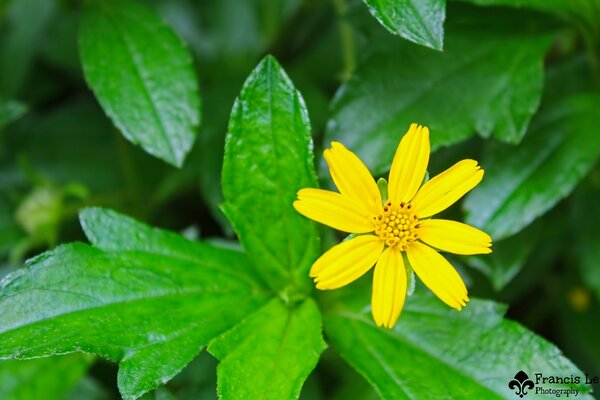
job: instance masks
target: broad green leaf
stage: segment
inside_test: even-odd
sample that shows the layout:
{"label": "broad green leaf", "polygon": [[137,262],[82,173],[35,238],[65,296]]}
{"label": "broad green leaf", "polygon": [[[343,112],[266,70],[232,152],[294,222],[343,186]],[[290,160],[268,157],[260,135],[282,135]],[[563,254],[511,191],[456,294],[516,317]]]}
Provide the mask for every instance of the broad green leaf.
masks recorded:
{"label": "broad green leaf", "polygon": [[5,18],[2,25],[2,36],[0,36],[0,95],[12,97],[17,97],[30,69],[35,56],[39,49],[40,45],[44,43],[47,26],[56,10],[56,0],[46,0],[41,2],[37,0],[11,0],[7,6]]}
{"label": "broad green leaf", "polygon": [[468,265],[479,270],[489,278],[495,290],[499,291],[507,285],[518,273],[523,267],[534,251],[538,242],[539,235],[542,224],[533,224],[518,234],[502,240],[493,242],[493,251],[491,254],[471,256],[465,260]]}
{"label": "broad green leaf", "polygon": [[571,259],[575,260],[579,267],[583,283],[588,287],[593,290],[598,299],[600,299],[600,268],[598,268],[598,262],[600,259],[600,229],[598,229],[600,222],[600,173],[596,170],[591,175],[591,179],[583,184],[575,193],[571,205],[571,218],[572,252]]}
{"label": "broad green leaf", "polygon": [[[133,399],[169,380],[194,358],[207,342],[227,330],[265,301],[262,289],[227,268],[246,268],[246,258],[240,253],[216,249],[212,252],[200,245],[187,256],[180,254],[181,245],[174,240],[173,249],[168,236],[159,231],[154,232],[142,226],[140,232],[128,231],[132,236],[142,238],[137,242],[125,243],[118,250],[108,251],[82,244],[65,245],[37,257],[29,262],[26,269],[19,270],[5,278],[0,288],[0,358],[30,358],[77,351],[85,351],[120,363],[118,382],[122,396],[126,399]],[[102,231],[103,227],[93,229],[91,219],[84,217],[87,233]],[[164,249],[158,252],[142,243],[143,239]]]}
{"label": "broad green leaf", "polygon": [[85,78],[104,110],[127,139],[141,146],[145,151],[175,166],[181,166],[195,139],[200,119],[200,99],[197,80],[189,53],[175,33],[147,8],[131,0],[123,1],[106,0],[87,3],[79,34],[79,45]]}
{"label": "broad green leaf", "polygon": [[[419,293],[410,298],[396,327],[391,331],[374,326],[369,310],[358,302],[349,309],[334,311],[325,315],[325,330],[331,346],[371,383],[382,399],[428,399],[437,398],[492,399],[514,398],[515,394],[507,385],[521,369],[531,377],[536,373],[558,376],[584,376],[580,370],[562,355],[558,348],[514,322],[503,319],[505,308],[488,301],[473,299],[461,313],[451,309],[432,296]],[[589,394],[591,387],[582,383],[575,385],[546,384],[545,388],[577,388],[580,392],[578,398],[593,399]],[[529,397],[541,399],[543,395],[536,395],[531,390]]]}
{"label": "broad green leaf", "polygon": [[389,31],[415,43],[423,45],[438,50],[442,50],[444,34],[443,27],[445,16],[445,0],[362,0],[367,4],[372,15]]}
{"label": "broad green leaf", "polygon": [[66,394],[70,391],[86,372],[92,357],[76,354],[63,356],[43,358],[28,360],[12,360],[0,362],[0,398],[4,400],[63,400]]}
{"label": "broad green leaf", "polygon": [[263,278],[275,292],[305,290],[311,286],[307,276],[309,267],[316,257],[318,250],[318,237],[315,224],[294,211],[292,204],[300,188],[317,186],[313,163],[312,143],[307,113],[301,96],[278,63],[273,57],[267,55],[249,76],[232,110],[226,144],[222,178],[223,193],[225,200],[223,208],[252,261]]}
{"label": "broad green leaf", "polygon": [[519,146],[503,145],[492,145],[480,164],[487,170],[483,181],[467,198],[464,204],[467,214],[467,222],[485,230],[496,240],[509,236],[519,231],[551,208],[559,201],[570,193],[575,186],[592,167],[600,155],[600,135],[595,134],[595,128],[600,121],[597,111],[600,106],[600,95],[579,95],[566,98],[555,104],[547,106],[538,115],[532,125],[529,133]]}
{"label": "broad green leaf", "polygon": [[26,107],[24,104],[11,100],[7,100],[0,98],[0,131],[5,126],[16,120],[22,116],[26,111]]}
{"label": "broad green leaf", "polygon": [[520,141],[532,115],[538,106],[543,85],[543,59],[551,38],[546,34],[535,34],[529,24],[514,23],[520,16],[499,12],[496,16],[484,15],[460,8],[450,7],[451,14],[456,16],[455,22],[447,27],[444,53],[436,52],[401,41],[393,41],[378,37],[370,38],[373,45],[368,55],[351,80],[342,86],[333,102],[333,111],[325,138],[325,144],[337,139],[357,153],[377,175],[387,170],[399,141],[413,121],[430,127],[433,148],[458,142],[477,133],[485,137],[493,136],[503,141],[515,143]]}
{"label": "broad green leaf", "polygon": [[214,268],[220,268],[247,280],[249,284],[254,284],[255,275],[254,270],[244,254],[235,251],[225,250],[206,243],[193,241],[173,232],[152,227],[109,209],[97,208],[88,208],[80,211],[80,220],[82,228],[88,239],[94,246],[107,251],[141,251],[181,258],[192,262],[212,264]]}
{"label": "broad green leaf", "polygon": [[326,346],[322,338],[321,316],[316,304],[311,298],[295,306],[286,305],[279,299],[273,299],[234,328],[210,343],[208,351],[221,361],[217,369],[219,399],[269,399],[278,400],[298,398],[304,381],[316,365],[320,355]]}

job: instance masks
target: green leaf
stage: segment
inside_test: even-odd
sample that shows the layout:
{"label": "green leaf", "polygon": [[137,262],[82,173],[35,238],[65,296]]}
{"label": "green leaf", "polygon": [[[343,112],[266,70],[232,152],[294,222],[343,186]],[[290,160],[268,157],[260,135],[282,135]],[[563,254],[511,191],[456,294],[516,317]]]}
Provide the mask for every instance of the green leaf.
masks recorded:
{"label": "green leaf", "polygon": [[[514,398],[514,393],[507,385],[518,371],[523,370],[531,377],[536,373],[559,376],[584,376],[580,370],[562,355],[558,348],[514,322],[503,319],[504,307],[488,301],[472,300],[462,312],[450,309],[434,297],[420,293],[410,298],[396,327],[392,331],[376,327],[367,308],[358,306],[325,315],[325,329],[331,346],[371,383],[382,399],[441,398],[492,399]],[[590,395],[591,387],[582,383],[577,385],[561,384],[544,384],[545,388],[574,388],[580,391],[578,398],[593,399]]]}
{"label": "green leaf", "polygon": [[90,365],[91,357],[76,354],[70,355],[29,360],[13,360],[0,362],[0,398],[4,400],[63,400],[67,394],[77,383],[85,373]]}
{"label": "green leaf", "polygon": [[316,365],[320,355],[326,346],[322,338],[321,315],[314,301],[309,299],[292,308],[278,299],[273,299],[234,328],[211,342],[208,351],[221,361],[218,367],[218,394],[221,399],[298,399],[302,384]]}
{"label": "green leaf", "polygon": [[0,98],[0,130],[12,122],[16,120],[26,113],[26,107],[24,104],[14,101]]}
{"label": "green leaf", "polygon": [[222,183],[225,202],[223,209],[258,271],[273,290],[279,292],[287,290],[308,290],[311,286],[307,273],[319,250],[317,230],[315,224],[297,213],[292,205],[300,188],[317,186],[313,163],[312,142],[307,112],[302,99],[285,73],[273,57],[267,55],[249,76],[232,110],[227,138],[222,176]]}
{"label": "green leaf", "polygon": [[[245,269],[247,261],[243,254],[221,249],[207,249],[201,244],[188,255],[181,255],[182,246],[175,238],[172,249],[169,235],[157,230],[153,232],[142,225],[139,233],[132,229],[128,233],[137,238],[119,248],[101,241],[99,246],[116,249],[111,252],[81,244],[65,245],[32,259],[25,268],[10,275],[0,285],[0,358],[30,358],[77,351],[92,353],[120,363],[118,382],[122,396],[126,399],[133,399],[166,382],[181,370],[213,338],[227,330],[265,301],[263,290],[228,268]],[[93,228],[93,210],[82,216],[87,234],[103,232],[103,227]],[[116,223],[119,216],[111,214]],[[143,238],[151,245],[145,247]]]}
{"label": "green leaf", "polygon": [[415,43],[439,50],[443,50],[443,40],[444,36],[443,25],[445,17],[445,0],[362,0],[367,4],[372,15],[389,31]]}
{"label": "green leaf", "polygon": [[519,146],[501,145],[491,146],[481,163],[487,171],[483,181],[467,198],[464,204],[467,214],[467,223],[481,228],[487,232],[496,240],[509,236],[519,231],[551,208],[559,201],[570,193],[575,186],[586,174],[594,164],[600,155],[600,135],[595,135],[595,127],[600,123],[597,111],[600,104],[600,95],[580,95],[567,98],[542,110],[532,124],[530,132]]}
{"label": "green leaf", "polygon": [[535,34],[530,28],[530,24],[514,24],[516,15],[498,12],[495,16],[484,15],[452,6],[449,11],[460,15],[446,29],[446,45],[443,53],[436,52],[401,41],[392,41],[377,37],[371,38],[372,45],[368,55],[351,80],[340,88],[332,105],[333,111],[325,138],[325,144],[338,139],[358,154],[376,175],[387,170],[399,141],[413,121],[430,127],[432,148],[456,143],[477,133],[485,137],[493,136],[503,141],[515,143],[520,141],[533,114],[538,106],[543,85],[543,59],[551,38],[546,34]]}
{"label": "green leaf", "polygon": [[251,264],[245,255],[239,252],[226,250],[203,242],[193,241],[173,232],[152,227],[111,210],[93,207],[85,209],[80,212],[80,222],[86,236],[94,246],[107,251],[142,251],[180,258],[197,263],[212,263],[214,268],[220,268],[247,280],[249,284],[254,284],[257,277]]}
{"label": "green leaf", "polygon": [[189,53],[175,33],[147,8],[132,1],[108,1],[88,2],[80,27],[79,44],[85,78],[104,110],[127,139],[134,143],[139,143],[145,151],[175,166],[181,166],[195,139],[200,119],[200,97],[198,91],[198,84]]}

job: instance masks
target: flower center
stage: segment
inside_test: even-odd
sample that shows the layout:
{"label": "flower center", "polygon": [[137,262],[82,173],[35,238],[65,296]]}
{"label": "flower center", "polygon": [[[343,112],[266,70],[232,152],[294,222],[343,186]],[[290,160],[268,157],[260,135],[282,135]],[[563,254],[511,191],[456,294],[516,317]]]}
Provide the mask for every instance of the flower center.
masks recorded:
{"label": "flower center", "polygon": [[384,212],[374,218],[376,223],[375,233],[384,241],[386,245],[390,247],[398,245],[401,250],[406,250],[409,244],[417,240],[418,236],[419,221],[417,215],[413,213],[411,203],[401,203],[395,206],[389,201],[385,203],[383,208]]}

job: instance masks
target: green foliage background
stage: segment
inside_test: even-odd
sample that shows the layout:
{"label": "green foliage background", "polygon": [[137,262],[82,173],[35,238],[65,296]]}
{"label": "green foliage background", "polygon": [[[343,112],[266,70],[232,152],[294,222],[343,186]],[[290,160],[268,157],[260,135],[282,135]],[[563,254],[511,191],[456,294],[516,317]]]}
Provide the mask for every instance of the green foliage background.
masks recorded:
{"label": "green foliage background", "polygon": [[[519,370],[550,375],[600,375],[599,315],[600,285],[600,62],[600,0],[363,0],[126,0],[0,0],[0,361],[0,399],[214,399],[281,399],[516,398],[506,384]],[[357,153],[377,177],[386,175],[397,144],[412,121],[429,126],[432,136],[431,177],[462,158],[478,159],[487,172],[482,183],[447,215],[483,229],[495,238],[492,255],[451,258],[475,298],[462,313],[446,308],[418,283],[394,331],[375,328],[369,314],[370,278],[365,277],[341,291],[316,293],[307,273],[313,260],[343,237],[302,217],[291,208],[298,188],[331,185],[320,151],[336,139]],[[592,398],[592,386],[580,384],[581,398]]]}

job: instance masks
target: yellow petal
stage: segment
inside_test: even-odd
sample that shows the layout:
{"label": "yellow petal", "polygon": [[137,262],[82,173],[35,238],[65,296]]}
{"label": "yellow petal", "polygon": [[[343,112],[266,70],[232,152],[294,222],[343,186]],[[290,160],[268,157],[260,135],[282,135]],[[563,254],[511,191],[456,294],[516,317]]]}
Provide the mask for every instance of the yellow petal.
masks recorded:
{"label": "yellow petal", "polygon": [[469,300],[467,294],[467,290],[463,281],[459,274],[445,258],[432,248],[424,244],[418,242],[414,242],[408,247],[407,254],[410,264],[417,275],[428,288],[444,302],[450,306],[459,310],[466,305]]}
{"label": "yellow petal", "polygon": [[482,179],[484,172],[478,165],[476,161],[467,159],[459,162],[429,181],[420,189],[411,202],[414,208],[414,211],[421,219],[438,213],[444,210],[453,204],[465,194],[476,186]]}
{"label": "yellow petal", "polygon": [[384,243],[378,237],[371,235],[364,235],[343,242],[335,246],[322,255],[313,265],[310,272],[310,276],[314,278],[317,288],[322,290],[335,289],[346,285],[357,279],[368,271],[377,261],[384,247]]}
{"label": "yellow petal", "polygon": [[308,218],[331,227],[345,232],[354,233],[366,233],[374,230],[373,216],[368,213],[362,206],[346,196],[339,193],[320,189],[306,188],[299,191],[297,195],[299,199],[293,203],[294,208],[300,213]]}
{"label": "yellow petal", "polygon": [[427,127],[422,127],[416,124],[412,124],[407,132],[402,139],[396,151],[390,170],[388,186],[389,201],[395,204],[410,201],[417,191],[425,175],[429,159],[430,152],[429,131]]}
{"label": "yellow petal", "polygon": [[342,144],[338,142],[332,142],[331,149],[324,150],[324,157],[329,167],[331,176],[336,186],[341,193],[349,197],[361,205],[372,214],[376,215],[380,212],[382,205],[382,201],[380,193],[376,183],[372,175],[362,161]]}
{"label": "yellow petal", "polygon": [[406,295],[407,280],[405,268],[401,252],[394,247],[388,247],[382,254],[376,265],[374,273],[372,295],[372,314],[377,326],[383,326],[389,329],[393,327],[397,321],[403,307]]}
{"label": "yellow petal", "polygon": [[457,254],[469,255],[478,254],[485,254],[492,253],[490,249],[492,238],[486,233],[469,225],[454,221],[438,219],[419,221],[419,238],[424,242],[435,248],[445,251]]}

